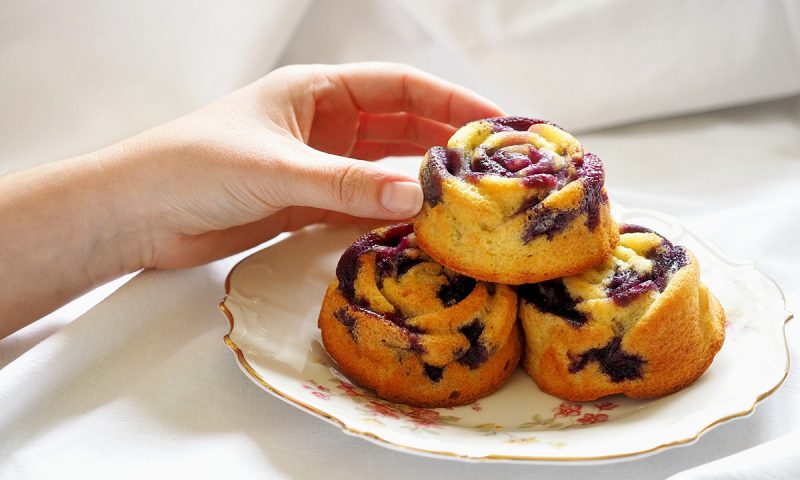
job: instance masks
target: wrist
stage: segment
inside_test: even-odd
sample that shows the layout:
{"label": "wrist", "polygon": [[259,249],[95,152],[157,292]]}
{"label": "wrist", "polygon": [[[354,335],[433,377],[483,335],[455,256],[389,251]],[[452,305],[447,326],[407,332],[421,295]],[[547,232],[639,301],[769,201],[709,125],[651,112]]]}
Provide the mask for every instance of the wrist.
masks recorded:
{"label": "wrist", "polygon": [[4,287],[0,293],[0,304],[7,314],[0,326],[0,337],[15,330],[40,317],[96,286],[136,268],[124,258],[125,238],[118,230],[113,192],[114,180],[92,154],[39,167],[0,178],[0,215],[7,223],[8,227],[0,231],[0,262],[3,266],[2,276]]}
{"label": "wrist", "polygon": [[78,169],[85,173],[80,183],[85,186],[86,194],[81,200],[87,211],[91,212],[89,234],[93,240],[92,247],[88,252],[87,265],[91,274],[102,281],[149,267],[148,260],[149,241],[155,220],[160,215],[151,201],[151,194],[147,186],[159,181],[157,171],[147,165],[155,157],[145,144],[135,138],[107,147],[78,159],[82,164]]}
{"label": "wrist", "polygon": [[106,149],[54,164],[49,176],[54,179],[44,194],[50,197],[52,208],[63,214],[69,225],[62,232],[64,252],[59,255],[70,253],[77,259],[73,274],[82,276],[90,288],[140,268],[137,255],[138,239],[133,233],[136,229],[134,210],[129,203],[134,198],[125,175],[125,165],[116,156],[116,152]]}

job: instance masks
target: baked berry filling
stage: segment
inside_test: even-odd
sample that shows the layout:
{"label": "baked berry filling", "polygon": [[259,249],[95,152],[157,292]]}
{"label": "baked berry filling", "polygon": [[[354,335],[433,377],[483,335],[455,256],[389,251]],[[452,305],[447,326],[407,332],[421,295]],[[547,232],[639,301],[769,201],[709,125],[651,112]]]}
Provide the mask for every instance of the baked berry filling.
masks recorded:
{"label": "baked berry filling", "polygon": [[534,284],[528,284],[520,286],[518,290],[519,297],[528,303],[535,305],[540,311],[557,315],[565,319],[571,324],[575,326],[580,326],[587,322],[586,316],[581,312],[576,309],[577,301],[571,297],[564,284],[560,279],[556,279]]}
{"label": "baked berry filling", "polygon": [[[456,176],[461,167],[460,162],[460,157],[457,150],[449,150],[443,147],[433,147],[428,152],[428,160],[424,165],[420,173],[420,181],[424,196],[424,200],[432,207],[438,204],[442,201],[442,183],[445,178]],[[458,164],[458,169],[450,171],[451,165]],[[458,158],[458,161],[450,162],[452,157]]]}
{"label": "baked berry filling", "polygon": [[642,369],[646,361],[637,355],[626,353],[621,346],[621,337],[615,336],[603,348],[593,348],[575,357],[571,357],[571,362],[569,368],[569,372],[573,374],[580,372],[591,362],[597,362],[600,370],[616,383],[627,380],[641,378],[642,374]]}
{"label": "baked berry filling", "polygon": [[426,364],[424,366],[424,371],[426,375],[431,381],[435,383],[440,381],[443,375],[444,369],[443,367],[438,367]]}
{"label": "baked berry filling", "polygon": [[[661,235],[649,229],[636,225],[625,224],[620,226],[621,244],[618,250],[622,248],[626,261],[618,258],[622,254],[617,251],[609,263],[595,268],[605,280],[600,281],[605,287],[605,297],[610,298],[618,306],[625,307],[648,292],[663,292],[673,274],[689,263],[689,258],[685,247],[674,245]],[[558,315],[577,326],[586,322],[586,315],[575,307],[586,299],[571,296],[562,278],[539,283],[519,286],[518,292],[521,298],[534,305],[541,311]],[[640,233],[652,235],[655,241],[651,238],[646,251],[638,252],[627,246],[630,242],[626,234],[638,234]],[[555,219],[544,223],[559,221]],[[638,246],[640,250],[644,247]]]}
{"label": "baked berry filling", "polygon": [[[577,178],[577,167],[583,155],[580,144],[570,136],[559,129],[560,135],[553,131],[558,128],[539,120],[518,119],[508,125],[529,127],[519,130],[495,123],[503,119],[486,120],[494,127],[492,133],[472,151],[466,152],[461,148],[433,147],[429,152],[429,159],[422,172],[422,184],[426,199],[431,206],[441,202],[441,183],[444,178],[455,177],[476,183],[487,174],[510,178],[519,178],[524,186],[548,190],[556,189]],[[497,125],[504,127],[498,130]]]}
{"label": "baked berry filling", "polygon": [[357,239],[343,254],[337,265],[336,274],[339,284],[339,288],[347,299],[352,302],[356,302],[354,285],[358,272],[358,260],[364,254],[373,250],[380,251],[380,257],[387,258],[402,251],[401,246],[407,248],[409,244],[403,242],[413,231],[413,226],[409,224],[399,224],[389,227],[381,234],[370,232]]}
{"label": "baked berry filling", "polygon": [[[369,308],[369,302],[358,297],[355,286],[359,273],[359,259],[368,254],[375,254],[375,281],[380,289],[388,278],[399,281],[413,269],[429,264],[426,271],[426,275],[437,277],[433,282],[437,282],[438,287],[434,292],[442,308],[453,306],[468,296],[475,288],[476,280],[453,272],[432,261],[424,252],[417,247],[414,239],[413,226],[409,224],[400,224],[388,228],[381,233],[371,232],[359,238],[344,252],[337,266],[337,277],[339,281],[339,287],[347,299],[363,308]],[[420,296],[430,296],[429,292],[415,292]],[[432,281],[428,280],[425,285],[430,285]]]}
{"label": "baked berry filling", "polygon": [[[622,348],[622,340],[628,328],[639,319],[649,304],[655,301],[659,293],[665,290],[673,274],[689,264],[690,258],[685,248],[674,245],[661,235],[649,229],[636,225],[625,224],[620,226],[620,242],[614,251],[613,256],[604,263],[575,276],[520,286],[517,292],[523,301],[535,306],[539,311],[556,315],[575,328],[580,328],[590,322],[610,322],[616,335],[604,346],[589,349],[581,353],[567,353],[570,373],[577,373],[593,362],[614,382],[640,378],[646,360],[636,354],[625,352]],[[608,309],[609,298],[614,308]]]}
{"label": "baked berry filling", "polygon": [[481,343],[480,339],[485,327],[477,318],[474,321],[467,325],[460,328],[459,331],[466,337],[469,342],[470,346],[466,352],[460,357],[458,361],[472,369],[478,368],[482,364],[488,359],[489,355],[485,346]]}
{"label": "baked berry filling", "polygon": [[663,292],[667,286],[670,276],[689,263],[688,253],[684,247],[674,245],[668,240],[654,231],[638,225],[625,224],[620,227],[620,235],[640,233],[658,235],[660,242],[642,255],[652,263],[651,269],[643,273],[632,268],[621,268],[617,265],[607,286],[607,294],[617,305],[625,306],[649,291]]}
{"label": "baked berry filling", "polygon": [[437,292],[437,296],[441,301],[444,306],[449,307],[454,305],[460,302],[468,296],[473,290],[476,284],[476,280],[470,277],[459,275],[453,277],[448,279],[448,282],[442,285]]}
{"label": "baked berry filling", "polygon": [[607,196],[603,190],[604,178],[604,173],[601,160],[591,153],[586,153],[577,171],[577,177],[582,181],[584,188],[584,195],[578,208],[570,210],[555,210],[544,207],[541,203],[534,204],[522,211],[527,217],[522,237],[524,243],[528,243],[538,237],[545,235],[549,241],[558,234],[562,232],[582,213],[586,213],[586,226],[593,231],[599,223],[600,205],[608,202]]}
{"label": "baked berry filling", "polygon": [[616,269],[611,279],[607,288],[607,294],[617,305],[624,306],[628,305],[638,297],[648,291],[657,289],[656,283],[649,279],[645,279],[633,269],[623,269],[625,270]]}
{"label": "baked berry filling", "polygon": [[348,333],[355,339],[357,339],[357,333],[355,327],[356,318],[349,313],[346,309],[342,308],[337,310],[333,314],[334,318],[341,323],[348,329]]}
{"label": "baked berry filling", "polygon": [[[334,317],[347,327],[353,338],[357,338],[357,320],[348,309],[368,314],[377,321],[390,322],[399,328],[408,343],[406,348],[421,355],[426,353],[423,336],[436,333],[427,331],[425,327],[413,324],[413,318],[440,311],[457,305],[472,294],[478,284],[475,279],[458,274],[435,262],[417,247],[412,224],[401,224],[366,234],[354,242],[343,254],[337,267],[337,275],[341,292],[352,305],[334,312]],[[483,323],[477,318],[462,327],[457,330],[466,340],[452,358],[472,369],[477,368],[489,358],[489,351],[481,339],[484,329]],[[425,364],[425,373],[434,383],[440,380],[445,366]],[[486,285],[486,293],[491,299],[495,294],[495,285]]]}
{"label": "baked berry filling", "polygon": [[[599,224],[600,205],[609,201],[603,191],[604,173],[600,159],[589,153],[584,154],[582,147],[573,137],[553,124],[546,121],[521,117],[500,117],[481,121],[487,128],[474,127],[470,132],[477,138],[459,138],[457,143],[478,144],[469,148],[455,147],[451,148],[435,147],[430,150],[420,175],[426,203],[432,207],[443,201],[443,181],[457,179],[477,185],[488,176],[518,179],[521,185],[532,190],[517,211],[527,216],[521,237],[525,245],[541,235],[550,239],[567,228],[580,214],[587,213],[586,226],[592,230]],[[541,203],[549,194],[562,188],[573,181],[581,181],[585,192],[581,203],[577,208],[565,211],[546,208]]]}
{"label": "baked berry filling", "polygon": [[546,120],[529,118],[520,116],[508,116],[504,117],[499,117],[489,118],[484,120],[492,126],[492,131],[496,133],[497,132],[514,130],[519,131],[527,130],[532,126],[536,124],[545,124],[560,128],[555,124]]}

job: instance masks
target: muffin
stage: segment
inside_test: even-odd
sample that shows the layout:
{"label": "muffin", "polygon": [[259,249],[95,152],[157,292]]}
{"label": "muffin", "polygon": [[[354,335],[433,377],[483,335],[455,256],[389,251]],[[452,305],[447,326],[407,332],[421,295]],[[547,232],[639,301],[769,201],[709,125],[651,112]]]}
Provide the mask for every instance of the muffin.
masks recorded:
{"label": "muffin", "polygon": [[697,259],[684,247],[674,245],[657,233],[640,226],[621,225],[619,244],[611,257],[603,263],[577,275],[521,286],[518,290],[520,298],[520,317],[526,341],[523,366],[543,391],[571,401],[589,401],[608,395],[621,393],[634,398],[648,398],[666,395],[690,385],[706,370],[723,344],[725,315],[718,301],[701,282]]}
{"label": "muffin", "polygon": [[337,363],[342,372],[359,384],[374,390],[378,396],[387,400],[425,407],[440,407],[467,404],[498,389],[516,368],[522,351],[521,335],[517,321],[517,295],[511,287],[479,281],[459,274],[437,263],[417,247],[412,224],[399,224],[371,231],[357,240],[344,252],[337,266],[336,278],[327,289],[318,322],[325,349]]}
{"label": "muffin", "polygon": [[467,124],[456,132],[445,147],[435,147],[426,152],[420,174],[425,200],[414,226],[417,244],[436,261],[459,273],[485,281],[509,284],[532,283],[578,273],[601,262],[609,256],[618,240],[618,232],[610,214],[602,163],[597,156],[586,152],[573,136],[549,122],[521,117],[503,117],[481,120]]}

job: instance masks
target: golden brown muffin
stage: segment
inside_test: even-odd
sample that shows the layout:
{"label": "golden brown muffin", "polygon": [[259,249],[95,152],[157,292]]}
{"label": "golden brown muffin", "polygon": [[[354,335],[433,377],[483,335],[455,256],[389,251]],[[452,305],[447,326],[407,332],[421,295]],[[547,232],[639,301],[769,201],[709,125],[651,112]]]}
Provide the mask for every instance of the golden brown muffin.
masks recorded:
{"label": "golden brown muffin", "polygon": [[324,299],[318,323],[325,348],[344,373],[356,382],[374,390],[381,398],[416,406],[437,407],[467,404],[498,389],[516,368],[521,354],[521,336],[517,322],[517,296],[511,287],[481,282],[455,273],[435,262],[416,246],[412,224],[399,224],[370,232],[357,240],[345,251],[337,267],[337,279],[329,286]]}
{"label": "golden brown muffin", "polygon": [[607,261],[578,275],[519,287],[520,315],[526,340],[523,366],[543,391],[571,401],[591,401],[603,396],[620,393],[636,398],[648,398],[666,395],[690,385],[706,370],[723,344],[725,315],[718,301],[701,282],[696,258],[683,247],[674,245],[661,236],[643,227],[622,224],[619,245]]}
{"label": "golden brown muffin", "polygon": [[418,245],[438,262],[457,272],[482,280],[510,284],[531,283],[578,273],[600,263],[610,255],[618,240],[617,228],[611,216],[604,184],[604,173],[601,159],[590,153],[584,153],[582,146],[574,137],[549,122],[519,117],[501,117],[472,122],[459,129],[450,140],[447,147],[433,147],[425,156],[420,172],[425,199],[421,212],[414,222]]}

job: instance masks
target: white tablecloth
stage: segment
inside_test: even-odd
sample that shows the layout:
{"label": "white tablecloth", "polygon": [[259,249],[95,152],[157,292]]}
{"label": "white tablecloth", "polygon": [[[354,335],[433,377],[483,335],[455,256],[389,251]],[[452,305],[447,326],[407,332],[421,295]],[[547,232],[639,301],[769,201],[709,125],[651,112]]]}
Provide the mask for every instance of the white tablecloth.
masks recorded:
{"label": "white tablecloth", "polygon": [[[486,478],[611,478],[660,478],[755,446],[796,429],[800,423],[798,375],[793,369],[783,386],[749,417],[721,425],[706,434],[694,445],[672,449],[641,459],[591,467],[471,464],[425,458],[391,451],[350,435],[265,393],[242,374],[222,339],[229,326],[216,306],[223,294],[223,278],[241,255],[184,271],[143,272],[94,308],[0,370],[0,478],[45,478],[65,476],[66,472],[139,478],[146,476],[200,478],[219,476],[269,478],[352,478],[357,472],[365,478]],[[607,161],[609,194],[620,203],[665,211],[676,216],[738,258],[751,258],[783,286],[792,304],[797,305],[800,283],[794,271],[800,263],[797,217],[800,206],[800,98],[756,106],[644,124],[583,135],[583,142]],[[799,345],[797,323],[789,323],[787,331],[795,359]]]}
{"label": "white tablecloth", "polygon": [[[518,15],[513,4],[496,15],[471,1],[445,24],[429,24],[438,7],[420,3],[361,3],[263,2],[240,1],[228,8],[172,2],[169,7],[142,2],[125,8],[91,2],[8,2],[0,6],[0,85],[6,94],[0,97],[0,174],[92,149],[187,111],[266,72],[276,64],[300,61],[404,60],[478,89],[516,113],[547,116],[569,128],[585,128],[756,101],[800,91],[800,40],[797,3],[775,1],[764,9],[746,1],[719,13],[720,22],[703,34],[720,2],[692,2],[692,7],[653,11],[668,31],[643,48],[651,28],[636,23],[649,15],[626,0],[594,2],[588,13],[568,4],[536,4],[542,15]],[[459,463],[398,453],[353,437],[266,394],[242,375],[222,339],[229,325],[216,307],[223,294],[223,280],[240,255],[186,271],[142,272],[85,314],[84,308],[120,285],[115,283],[0,342],[0,404],[0,478],[122,477],[233,478],[532,478],[663,478],[761,444],[798,429],[800,394],[797,371],[749,417],[718,426],[694,444],[661,452],[646,458],[589,467]],[[656,209],[678,217],[736,258],[751,259],[785,289],[791,309],[800,299],[800,282],[794,270],[800,265],[800,97],[581,134],[581,141],[605,161],[610,196],[624,205]],[[547,96],[565,82],[583,85],[565,66],[595,62],[596,88],[573,90],[571,99]],[[552,69],[556,77],[500,75],[503,66],[528,61],[527,52],[550,51],[534,68]],[[662,42],[680,37],[709,40],[677,47],[658,59],[647,57]],[[348,43],[328,27],[337,14],[370,21],[351,21]],[[592,34],[615,55],[596,64],[606,52],[581,48],[573,39]],[[503,45],[529,45],[502,62],[490,54]],[[786,327],[794,358],[800,346],[796,320]],[[593,26],[539,34],[550,24],[570,25]],[[789,478],[798,465],[789,463],[776,473]],[[634,57],[640,68],[628,69]]]}

